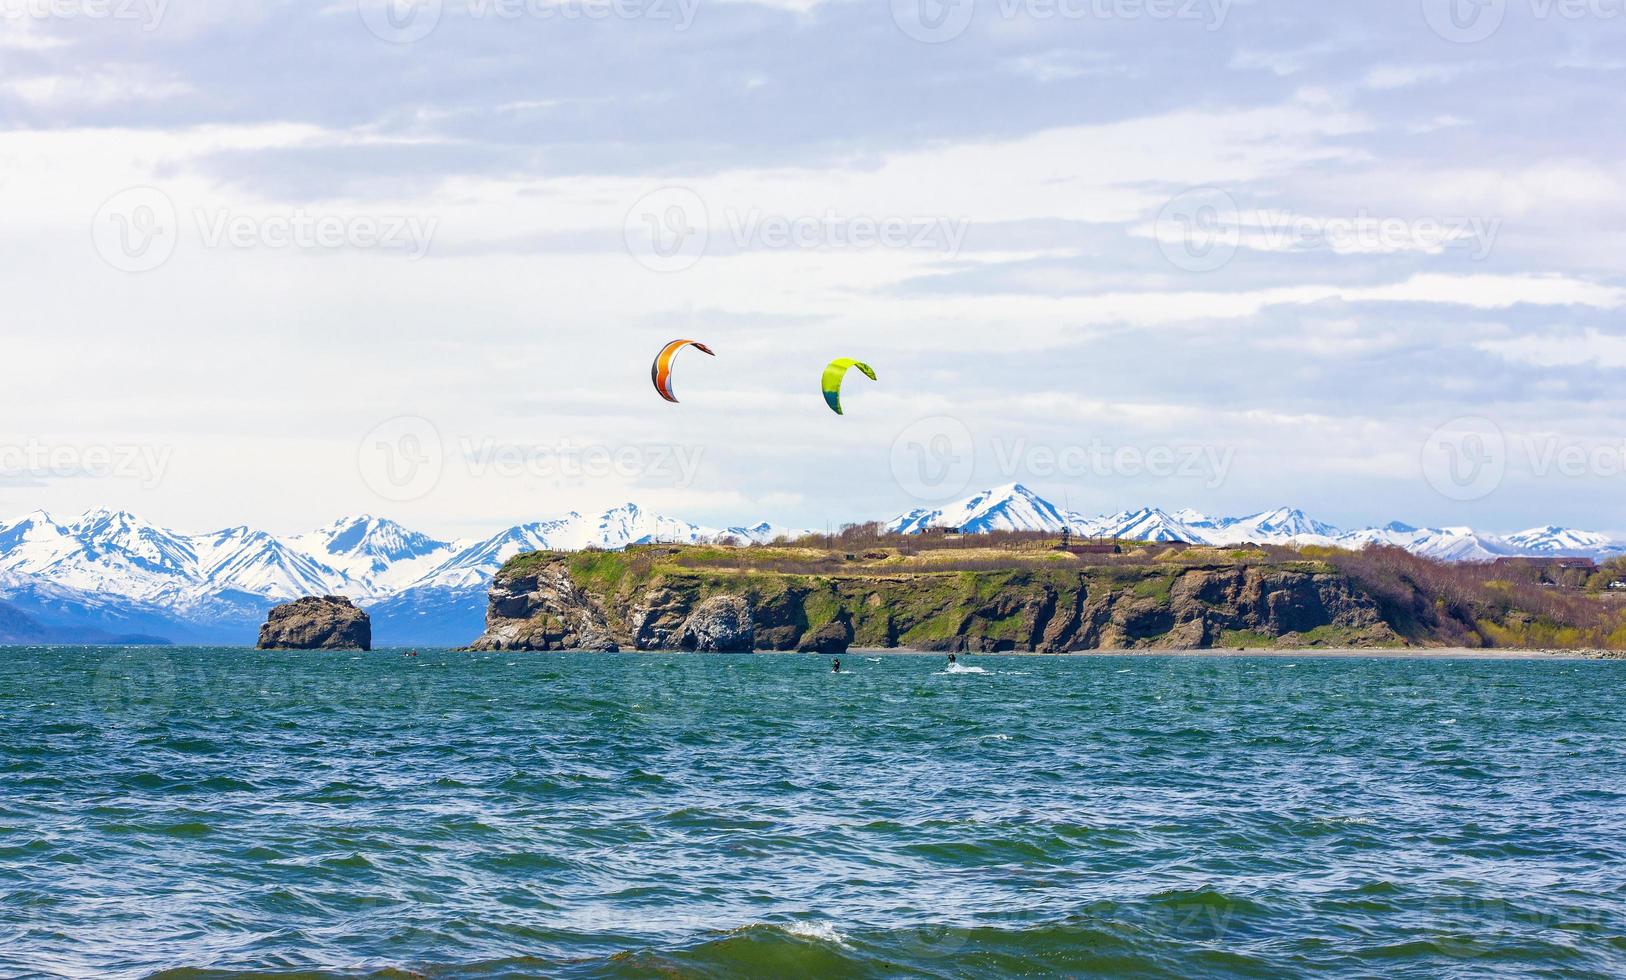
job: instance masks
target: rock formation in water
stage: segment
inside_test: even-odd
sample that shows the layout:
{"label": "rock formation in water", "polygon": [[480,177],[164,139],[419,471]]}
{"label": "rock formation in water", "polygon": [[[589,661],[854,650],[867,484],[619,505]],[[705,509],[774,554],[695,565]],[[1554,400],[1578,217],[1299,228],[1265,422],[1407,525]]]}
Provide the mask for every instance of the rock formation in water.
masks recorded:
{"label": "rock formation in water", "polygon": [[1397,646],[1406,643],[1381,614],[1379,603],[1346,578],[1302,562],[1291,566],[1239,563],[1215,567],[1132,565],[1097,567],[1030,567],[949,572],[857,568],[826,574],[685,565],[683,548],[578,555],[542,553],[520,556],[500,571],[491,591],[485,633],[470,647],[476,650],[692,650],[734,653],[753,649],[838,654],[852,646],[962,652],[1125,650],[1328,645],[1351,647]]}
{"label": "rock formation in water", "polygon": [[275,607],[269,611],[267,621],[260,629],[258,649],[325,650],[371,650],[371,623],[367,613],[358,608],[347,598],[340,596],[307,597]]}

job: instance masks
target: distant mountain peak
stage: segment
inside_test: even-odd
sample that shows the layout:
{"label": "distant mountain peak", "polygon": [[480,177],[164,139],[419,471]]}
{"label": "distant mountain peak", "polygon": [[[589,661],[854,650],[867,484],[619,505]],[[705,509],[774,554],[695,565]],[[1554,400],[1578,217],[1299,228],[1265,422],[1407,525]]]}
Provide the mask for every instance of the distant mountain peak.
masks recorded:
{"label": "distant mountain peak", "polygon": [[[806,533],[764,521],[717,530],[625,503],[599,513],[576,512],[504,528],[479,541],[443,542],[371,513],[348,516],[307,534],[279,537],[243,524],[203,534],[178,534],[119,509],[96,508],[63,523],[42,509],[0,524],[0,589],[31,597],[30,614],[66,601],[85,611],[100,602],[108,616],[169,617],[172,622],[217,630],[245,619],[257,624],[270,603],[309,594],[344,594],[375,604],[388,602],[402,618],[453,616],[456,623],[477,623],[493,573],[512,555],[531,550],[617,549],[650,542],[696,543],[732,538],[756,543]],[[1331,544],[1343,547],[1395,546],[1435,559],[1483,561],[1509,555],[1609,557],[1626,553],[1626,542],[1549,523],[1505,536],[1464,527],[1418,528],[1399,522],[1345,532],[1288,505],[1241,517],[1212,516],[1190,508],[1172,512],[1147,505],[1096,518],[1063,511],[1020,482],[1010,482],[950,503],[915,509],[886,523],[889,529],[911,534],[933,527],[955,527],[965,532],[1028,531],[1195,544]]]}

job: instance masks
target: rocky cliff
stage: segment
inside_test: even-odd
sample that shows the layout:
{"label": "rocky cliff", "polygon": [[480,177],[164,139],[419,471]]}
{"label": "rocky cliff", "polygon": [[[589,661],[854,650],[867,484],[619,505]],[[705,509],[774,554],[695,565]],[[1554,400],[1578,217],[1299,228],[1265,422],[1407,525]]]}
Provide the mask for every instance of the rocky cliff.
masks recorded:
{"label": "rocky cliff", "polygon": [[304,598],[272,608],[260,631],[258,649],[339,650],[371,650],[371,626],[369,617],[347,598],[338,596]]}
{"label": "rocky cliff", "polygon": [[669,548],[630,549],[627,553],[531,554],[512,560],[498,575],[490,594],[486,630],[472,650],[795,650],[838,654],[850,646],[948,651],[1070,651],[1328,645],[1369,647],[1404,643],[1385,620],[1376,601],[1347,579],[1313,562],[1251,564],[1243,562],[1086,566],[1067,555],[1012,563],[1013,567],[956,571],[913,566],[895,555],[817,557],[830,571],[764,567],[766,553],[751,549]]}

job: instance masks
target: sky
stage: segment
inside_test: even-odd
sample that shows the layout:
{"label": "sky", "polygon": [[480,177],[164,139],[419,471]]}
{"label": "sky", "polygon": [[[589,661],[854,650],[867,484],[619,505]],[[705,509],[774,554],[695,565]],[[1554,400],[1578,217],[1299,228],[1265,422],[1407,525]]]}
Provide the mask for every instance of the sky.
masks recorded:
{"label": "sky", "polygon": [[[714,526],[766,519],[801,528],[880,518],[1014,481],[1089,515],[1145,506],[1239,515],[1290,504],[1344,528],[1399,521],[1509,531],[1549,523],[1626,534],[1626,133],[1626,0],[593,0],[0,0],[0,515],[118,507],[186,532],[243,524],[289,533],[365,511],[450,537],[626,502]],[[862,358],[879,380],[851,375],[838,417],[819,398],[819,373],[832,357]],[[677,337],[705,342],[678,355],[673,405],[650,386],[653,354]]]}

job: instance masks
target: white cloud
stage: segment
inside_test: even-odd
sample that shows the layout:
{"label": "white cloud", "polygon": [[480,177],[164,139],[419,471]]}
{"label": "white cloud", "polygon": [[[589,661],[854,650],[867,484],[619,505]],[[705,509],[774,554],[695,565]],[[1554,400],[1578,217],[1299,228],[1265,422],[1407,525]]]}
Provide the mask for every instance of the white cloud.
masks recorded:
{"label": "white cloud", "polygon": [[1477,348],[1514,362],[1550,368],[1592,364],[1611,369],[1626,368],[1626,336],[1604,333],[1594,328],[1579,332],[1554,332],[1483,341],[1476,344]]}

